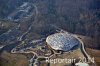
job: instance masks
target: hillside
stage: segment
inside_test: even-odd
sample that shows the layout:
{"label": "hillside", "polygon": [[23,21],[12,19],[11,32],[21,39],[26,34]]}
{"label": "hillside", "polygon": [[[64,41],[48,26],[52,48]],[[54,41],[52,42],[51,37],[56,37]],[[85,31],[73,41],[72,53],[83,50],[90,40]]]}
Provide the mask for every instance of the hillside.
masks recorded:
{"label": "hillside", "polygon": [[28,60],[24,55],[20,54],[21,55],[17,54],[12,54],[7,52],[3,52],[0,56],[0,66],[28,66],[28,61],[26,60]]}
{"label": "hillside", "polygon": [[97,50],[88,48],[86,49],[88,53],[88,54],[92,56],[93,58],[94,56],[95,61],[97,64],[97,66],[100,66],[100,50]]}
{"label": "hillside", "polygon": [[[33,48],[37,48],[37,46],[42,46],[45,44],[44,42],[47,36],[48,36],[55,33],[60,32],[66,31],[73,34],[77,34],[78,37],[82,40],[85,45],[85,48],[88,48],[87,51],[91,56],[94,56],[98,65],[100,64],[99,60],[100,44],[100,4],[100,0],[0,0],[0,49],[2,48],[4,49],[0,50],[0,53],[3,58],[3,60],[8,60],[9,62],[7,64],[11,63],[13,60],[9,60],[8,55],[11,58],[19,57],[21,55],[17,56],[16,56],[17,54],[14,55],[14,57],[13,56],[13,54],[10,54],[11,50],[15,48],[17,48],[17,51],[23,50],[23,49],[31,47]],[[3,51],[7,51],[10,53],[3,53],[3,56],[2,53]],[[21,59],[22,57],[22,56],[20,57]],[[20,63],[19,60],[18,63]],[[22,60],[21,62],[23,62]],[[26,60],[25,62],[27,62]],[[93,54],[94,53],[96,54]]]}

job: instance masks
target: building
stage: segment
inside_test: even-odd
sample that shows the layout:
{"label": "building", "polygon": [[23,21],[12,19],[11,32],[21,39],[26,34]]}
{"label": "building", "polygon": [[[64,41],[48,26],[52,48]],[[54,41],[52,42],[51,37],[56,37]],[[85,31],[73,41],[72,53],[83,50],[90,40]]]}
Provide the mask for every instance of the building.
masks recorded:
{"label": "building", "polygon": [[57,33],[52,35],[51,35],[47,37],[46,41],[49,46],[53,49],[56,50],[69,51],[72,49],[74,48],[72,47],[78,46],[80,44],[79,40],[74,37],[73,35],[65,33]]}
{"label": "building", "polygon": [[89,66],[89,64],[80,62],[75,64],[77,66]]}

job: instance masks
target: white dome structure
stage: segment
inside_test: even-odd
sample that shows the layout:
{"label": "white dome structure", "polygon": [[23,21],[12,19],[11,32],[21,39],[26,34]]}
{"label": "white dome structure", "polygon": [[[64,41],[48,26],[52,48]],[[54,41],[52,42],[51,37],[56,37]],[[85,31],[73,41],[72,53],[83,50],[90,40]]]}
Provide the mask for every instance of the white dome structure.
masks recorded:
{"label": "white dome structure", "polygon": [[49,46],[55,50],[69,51],[74,47],[75,47],[75,46],[80,44],[79,40],[75,38],[75,37],[70,34],[64,33],[58,33],[51,35],[47,37],[46,41]]}

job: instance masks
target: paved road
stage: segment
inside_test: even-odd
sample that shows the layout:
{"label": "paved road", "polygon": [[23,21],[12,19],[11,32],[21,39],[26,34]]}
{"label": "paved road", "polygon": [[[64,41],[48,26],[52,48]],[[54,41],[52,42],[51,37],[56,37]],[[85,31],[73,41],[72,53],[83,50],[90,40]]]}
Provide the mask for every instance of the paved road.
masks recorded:
{"label": "paved road", "polygon": [[86,52],[85,47],[83,41],[79,39],[77,35],[74,35],[74,37],[80,41],[81,45],[81,47],[80,48],[85,57],[86,57],[87,61],[89,61],[95,64],[93,65],[96,66],[96,64],[94,60],[92,60],[92,59],[88,53]]}
{"label": "paved road", "polygon": [[54,25],[50,25],[56,28],[57,30],[57,32],[67,33],[68,34],[72,34],[75,38],[79,40],[81,44],[81,47],[80,48],[82,52],[87,59],[87,61],[90,61],[95,64],[93,65],[96,66],[96,62],[92,60],[92,57],[91,59],[90,54],[89,56],[85,49],[85,47],[83,41],[79,39],[77,35],[73,35],[73,34],[66,31]]}
{"label": "paved road", "polygon": [[18,37],[18,40],[21,41],[23,40],[23,36],[24,38],[30,31],[33,25],[33,24],[37,22],[37,18],[39,11],[38,13],[38,9],[36,5],[34,3],[33,6],[35,9],[36,15],[34,20],[26,32],[23,33],[22,36]]}

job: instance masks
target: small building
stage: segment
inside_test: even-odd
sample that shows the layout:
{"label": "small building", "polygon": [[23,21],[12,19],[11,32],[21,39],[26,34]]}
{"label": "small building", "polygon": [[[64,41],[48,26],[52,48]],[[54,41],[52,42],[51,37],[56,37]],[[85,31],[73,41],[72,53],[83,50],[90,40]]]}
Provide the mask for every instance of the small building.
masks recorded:
{"label": "small building", "polygon": [[89,66],[89,64],[80,62],[75,64],[77,66]]}

